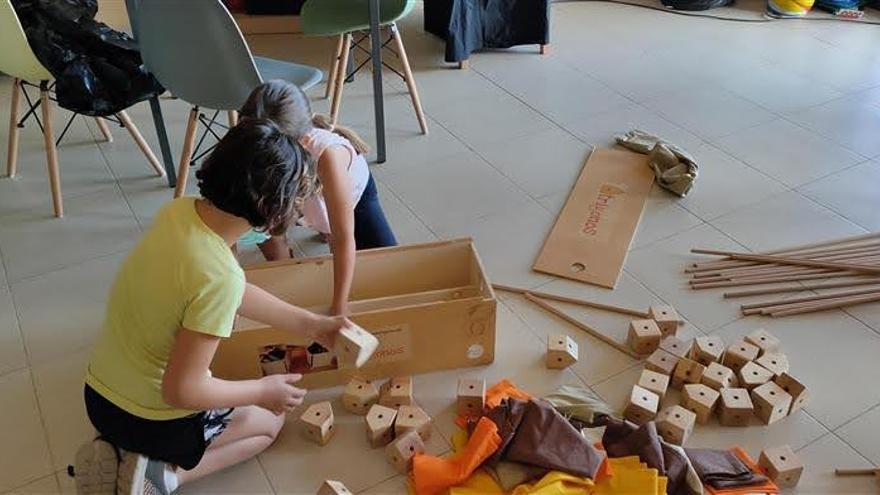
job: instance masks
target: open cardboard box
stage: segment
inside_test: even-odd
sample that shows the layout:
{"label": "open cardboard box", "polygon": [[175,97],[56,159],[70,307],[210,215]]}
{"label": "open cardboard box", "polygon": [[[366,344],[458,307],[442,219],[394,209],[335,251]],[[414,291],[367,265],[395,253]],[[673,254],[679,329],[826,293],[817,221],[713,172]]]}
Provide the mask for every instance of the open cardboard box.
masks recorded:
{"label": "open cardboard box", "polygon": [[[237,321],[232,336],[220,344],[211,368],[214,375],[225,379],[246,379],[257,378],[267,373],[294,372],[303,374],[302,386],[309,388],[325,388],[345,383],[355,374],[365,380],[488,364],[494,362],[496,303],[495,296],[471,240],[459,239],[357,252],[357,265],[350,298],[351,320],[377,336],[381,344],[372,359],[360,370],[338,369],[330,354],[295,335],[242,318]],[[317,311],[324,311],[329,307],[333,294],[332,259],[330,255],[260,264],[245,269],[247,280],[288,302]]]}

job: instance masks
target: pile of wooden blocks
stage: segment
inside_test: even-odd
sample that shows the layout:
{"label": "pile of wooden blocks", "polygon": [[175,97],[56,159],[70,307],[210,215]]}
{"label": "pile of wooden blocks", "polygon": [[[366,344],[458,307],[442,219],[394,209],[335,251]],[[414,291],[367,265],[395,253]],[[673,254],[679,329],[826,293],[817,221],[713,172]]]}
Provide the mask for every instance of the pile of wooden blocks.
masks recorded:
{"label": "pile of wooden blocks", "polygon": [[[693,263],[684,270],[691,275],[690,286],[694,290],[773,284],[773,287],[739,290],[725,293],[724,298],[733,298],[797,292],[805,290],[848,289],[795,298],[771,300],[742,305],[741,309],[744,315],[765,315],[780,317],[802,314],[880,301],[880,233],[869,234],[798,246],[761,253],[743,253],[693,248],[694,253],[721,256],[719,261]],[[814,280],[826,280],[823,282],[807,282]],[[787,282],[788,286],[778,286]]]}
{"label": "pile of wooden blocks", "polygon": [[[754,414],[767,426],[802,408],[808,400],[807,388],[789,373],[789,364],[786,356],[781,352],[779,339],[760,328],[743,339],[727,346],[719,336],[704,336],[685,342],[672,335],[663,338],[649,357],[638,383],[633,387],[629,402],[624,411],[624,416],[632,422],[640,425],[652,420],[656,421],[658,431],[665,440],[680,445],[686,441],[696,423],[705,424],[717,410],[720,425],[729,426],[748,426]],[[661,401],[670,386],[682,390],[682,403],[658,411]]]}

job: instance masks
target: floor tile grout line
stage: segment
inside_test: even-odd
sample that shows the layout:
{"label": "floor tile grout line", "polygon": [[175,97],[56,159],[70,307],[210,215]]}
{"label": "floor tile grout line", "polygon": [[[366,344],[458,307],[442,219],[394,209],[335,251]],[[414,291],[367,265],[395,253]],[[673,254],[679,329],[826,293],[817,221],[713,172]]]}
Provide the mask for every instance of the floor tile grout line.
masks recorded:
{"label": "floor tile grout line", "polygon": [[261,472],[269,485],[270,489],[273,494],[277,495],[278,491],[275,486],[268,472],[263,463],[262,458],[262,452],[254,456],[254,457]]}
{"label": "floor tile grout line", "polygon": [[51,474],[45,475],[40,476],[32,479],[24,483],[10,488],[2,492],[3,495],[13,495],[23,488],[27,487],[29,485],[50,477],[50,476],[54,478],[54,481],[59,494],[61,493],[61,488],[56,475],[57,471],[53,470]]}
{"label": "floor tile grout line", "polygon": [[49,455],[50,467],[52,473],[54,473],[58,461],[57,456],[52,446],[45,417],[44,408],[38,392],[33,366],[28,366],[28,374],[31,381],[32,391],[35,403],[39,414],[40,424],[43,431],[43,439],[45,443],[46,450]]}
{"label": "floor tile grout line", "polygon": [[10,286],[19,285],[23,283],[27,283],[39,278],[78,266],[84,264],[119,255],[131,251],[132,245],[109,252],[90,257],[74,262],[54,267],[47,271],[35,274],[9,281]]}

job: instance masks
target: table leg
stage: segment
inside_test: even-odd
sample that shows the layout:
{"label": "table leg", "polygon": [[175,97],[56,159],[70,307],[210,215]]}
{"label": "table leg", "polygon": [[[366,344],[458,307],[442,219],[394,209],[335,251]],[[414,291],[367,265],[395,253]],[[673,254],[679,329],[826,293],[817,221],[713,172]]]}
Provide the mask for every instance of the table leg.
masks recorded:
{"label": "table leg", "polygon": [[386,161],[386,140],[385,131],[384,98],[382,80],[382,42],[379,22],[380,18],[380,0],[369,0],[369,9],[372,59],[373,75],[373,90],[376,133],[377,145],[376,143],[377,157],[377,163],[383,163]]}
{"label": "table leg", "polygon": [[174,160],[171,154],[170,146],[160,104],[159,97],[155,96],[149,100],[161,153],[169,187],[174,188],[176,185],[176,172]]}

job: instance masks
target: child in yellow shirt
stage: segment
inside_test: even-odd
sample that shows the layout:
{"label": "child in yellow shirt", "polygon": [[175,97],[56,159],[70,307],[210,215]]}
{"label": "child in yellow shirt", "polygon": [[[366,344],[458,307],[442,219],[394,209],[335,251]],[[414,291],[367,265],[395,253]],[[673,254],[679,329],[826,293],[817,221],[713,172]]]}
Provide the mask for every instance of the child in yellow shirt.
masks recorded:
{"label": "child in yellow shirt", "polygon": [[122,264],[111,290],[103,329],[88,364],[84,394],[88,416],[100,436],[77,451],[75,473],[79,493],[169,494],[181,485],[247,459],[269,447],[284,424],[284,413],[302,403],[306,391],[296,387],[300,374],[274,375],[255,380],[227,381],[211,377],[209,367],[220,340],[230,336],[235,314],[307,337],[331,348],[338,330],[351,323],[340,317],[320,316],[291,305],[248,283],[230,248],[239,237],[252,228],[272,234],[285,233],[313,181],[304,150],[269,120],[251,119],[230,130],[196,174],[202,199],[183,197],[163,206],[152,225]]}

